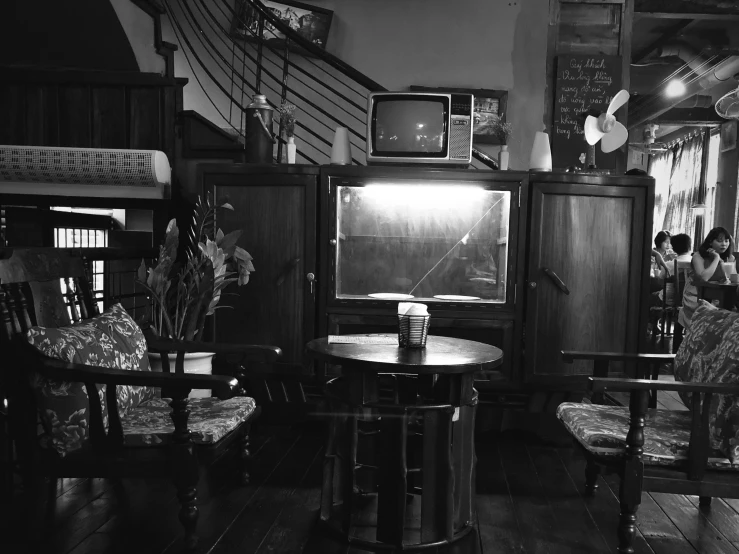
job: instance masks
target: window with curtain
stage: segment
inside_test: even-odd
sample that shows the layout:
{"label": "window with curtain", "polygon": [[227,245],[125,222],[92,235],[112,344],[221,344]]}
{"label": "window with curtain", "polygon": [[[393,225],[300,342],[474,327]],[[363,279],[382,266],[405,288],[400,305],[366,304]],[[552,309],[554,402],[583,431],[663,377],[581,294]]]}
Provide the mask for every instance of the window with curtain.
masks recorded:
{"label": "window with curtain", "polygon": [[666,189],[666,197],[660,200],[659,206],[655,206],[655,223],[653,236],[660,230],[666,230],[673,234],[678,233],[685,233],[693,237],[695,230],[695,215],[691,208],[698,198],[702,164],[703,134],[699,133],[682,141],[671,148],[669,152],[660,154],[650,166],[650,175],[661,180],[661,187],[660,192],[664,197],[665,191],[664,178],[670,154],[672,155],[668,183]]}
{"label": "window with curtain", "polygon": [[716,193],[718,174],[718,168],[720,145],[720,134],[717,132],[711,134],[708,159],[708,165],[706,179],[706,192],[704,202],[706,205],[706,209],[704,217],[704,233],[719,224],[715,219],[715,213]]}
{"label": "window with curtain", "polygon": [[651,156],[649,166],[648,172],[655,180],[655,203],[653,219],[653,228],[652,237],[656,236],[658,232],[664,229],[664,222],[669,194],[670,178],[675,153],[671,148],[666,151]]}

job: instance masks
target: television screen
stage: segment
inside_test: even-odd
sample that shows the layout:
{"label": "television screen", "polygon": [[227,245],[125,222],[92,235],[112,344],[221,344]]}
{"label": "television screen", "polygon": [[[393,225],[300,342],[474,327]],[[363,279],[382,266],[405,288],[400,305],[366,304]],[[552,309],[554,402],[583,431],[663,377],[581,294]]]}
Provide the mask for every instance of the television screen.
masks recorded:
{"label": "television screen", "polygon": [[376,121],[374,146],[377,151],[384,152],[439,154],[444,151],[445,124],[446,118],[445,102],[440,99],[399,99],[379,100],[376,105]]}

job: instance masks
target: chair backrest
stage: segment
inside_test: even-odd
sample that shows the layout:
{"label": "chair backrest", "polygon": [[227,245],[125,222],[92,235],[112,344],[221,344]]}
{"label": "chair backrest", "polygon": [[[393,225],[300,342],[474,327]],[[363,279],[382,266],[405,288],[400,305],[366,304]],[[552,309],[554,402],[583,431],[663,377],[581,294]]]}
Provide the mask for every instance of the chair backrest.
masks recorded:
{"label": "chair backrest", "polygon": [[679,261],[675,258],[674,263],[674,273],[676,281],[677,304],[681,305],[685,286],[687,281],[687,273],[691,266],[692,261]]}
{"label": "chair backrest", "polygon": [[0,259],[0,341],[10,340],[23,333],[32,326],[58,327],[92,317],[98,313],[92,294],[82,257],[66,249],[43,248],[13,249],[9,256],[5,256]]}

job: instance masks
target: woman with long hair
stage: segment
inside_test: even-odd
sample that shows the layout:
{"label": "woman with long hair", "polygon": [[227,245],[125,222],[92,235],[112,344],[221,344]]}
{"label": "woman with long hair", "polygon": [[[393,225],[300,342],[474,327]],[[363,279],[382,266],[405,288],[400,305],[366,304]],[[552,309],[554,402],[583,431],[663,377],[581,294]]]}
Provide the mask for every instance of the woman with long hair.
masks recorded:
{"label": "woman with long hair", "polygon": [[687,272],[687,279],[683,296],[683,303],[679,318],[679,322],[687,332],[694,312],[698,305],[697,290],[696,283],[701,281],[724,282],[729,277],[724,273],[722,262],[728,262],[735,263],[733,239],[728,231],[722,227],[716,227],[710,231],[698,250],[693,255],[690,268]]}

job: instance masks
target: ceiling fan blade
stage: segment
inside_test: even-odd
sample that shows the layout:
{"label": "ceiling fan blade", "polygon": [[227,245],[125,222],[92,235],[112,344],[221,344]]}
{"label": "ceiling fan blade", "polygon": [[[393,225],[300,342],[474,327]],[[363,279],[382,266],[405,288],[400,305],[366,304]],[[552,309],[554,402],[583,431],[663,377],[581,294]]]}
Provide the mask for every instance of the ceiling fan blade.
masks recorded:
{"label": "ceiling fan blade", "polygon": [[629,98],[629,93],[625,90],[620,90],[614,97],[611,101],[609,105],[606,113],[610,115],[614,114],[617,110],[627,102]]}
{"label": "ceiling fan blade", "polygon": [[621,147],[628,139],[628,131],[620,122],[616,122],[614,128],[602,138],[601,144],[602,150],[605,154],[611,152]]}
{"label": "ceiling fan blade", "polygon": [[588,116],[585,121],[584,128],[585,139],[590,146],[594,145],[606,134],[602,132],[598,124],[598,118],[592,116]]}

